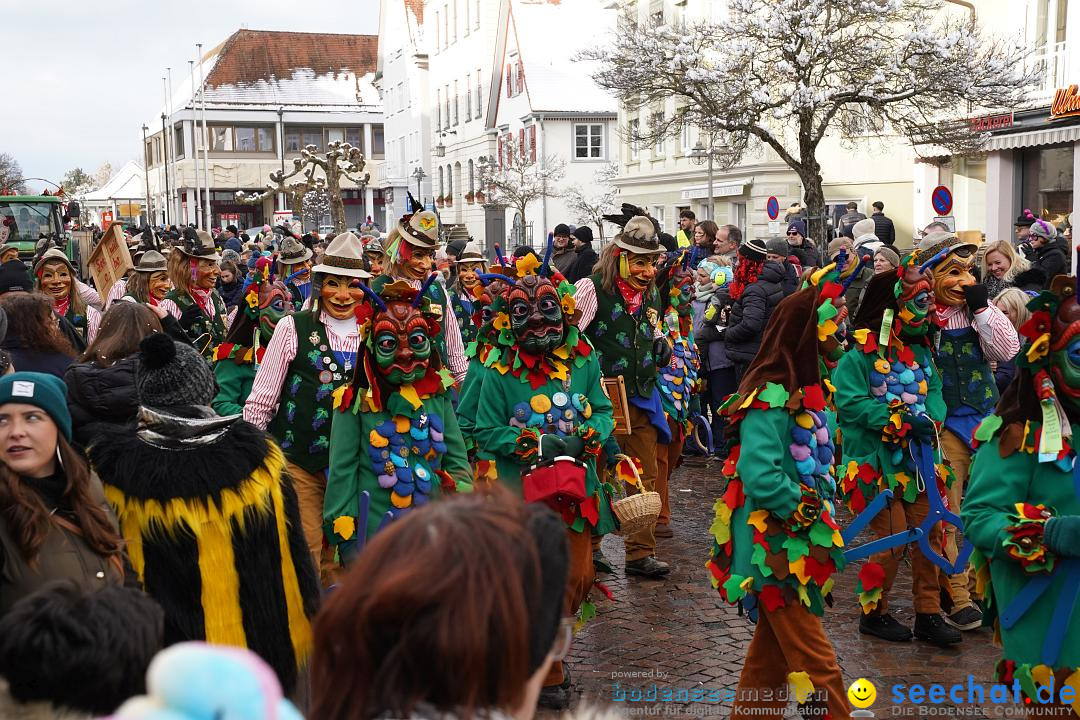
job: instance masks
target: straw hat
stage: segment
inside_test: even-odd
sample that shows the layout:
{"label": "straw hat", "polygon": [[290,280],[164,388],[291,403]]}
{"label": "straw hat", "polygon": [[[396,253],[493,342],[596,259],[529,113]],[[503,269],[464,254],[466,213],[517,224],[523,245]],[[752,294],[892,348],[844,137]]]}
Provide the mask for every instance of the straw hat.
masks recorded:
{"label": "straw hat", "polygon": [[469,241],[464,247],[461,253],[456,260],[457,263],[468,262],[476,262],[487,263],[487,259],[481,249],[478,243],[474,241]]}
{"label": "straw hat", "polygon": [[363,248],[357,236],[348,231],[336,236],[330,243],[322,257],[321,263],[312,268],[311,272],[347,276],[365,279],[373,277],[365,268],[366,263],[363,254]]}

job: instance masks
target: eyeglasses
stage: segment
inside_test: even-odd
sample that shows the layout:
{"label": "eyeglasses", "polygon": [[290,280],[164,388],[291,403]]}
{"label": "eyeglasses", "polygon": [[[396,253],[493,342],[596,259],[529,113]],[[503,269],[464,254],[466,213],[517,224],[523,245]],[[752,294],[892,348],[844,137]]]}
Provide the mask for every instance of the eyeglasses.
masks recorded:
{"label": "eyeglasses", "polygon": [[562,618],[559,629],[549,654],[552,661],[561,661],[568,655],[573,636],[574,618]]}
{"label": "eyeglasses", "polygon": [[801,234],[797,231],[789,231],[788,233],[787,231],[787,236],[798,236]]}

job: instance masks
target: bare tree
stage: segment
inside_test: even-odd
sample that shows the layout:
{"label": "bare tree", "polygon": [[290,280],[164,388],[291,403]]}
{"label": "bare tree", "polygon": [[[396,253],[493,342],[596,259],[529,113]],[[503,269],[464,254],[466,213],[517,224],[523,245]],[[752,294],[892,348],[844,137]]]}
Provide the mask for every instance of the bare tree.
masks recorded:
{"label": "bare tree", "polygon": [[511,143],[504,149],[503,164],[481,164],[479,185],[485,192],[484,205],[509,207],[514,209],[526,223],[528,204],[546,197],[556,197],[560,194],[556,188],[565,171],[565,160],[555,156],[547,156],[535,161],[530,154],[521,152],[517,143]]}
{"label": "bare tree", "polygon": [[13,155],[6,153],[0,153],[0,193],[8,193],[13,192],[17,194],[29,194],[29,188],[23,180],[24,176],[20,165]]}
{"label": "bare tree", "polygon": [[331,213],[331,204],[329,194],[324,186],[320,186],[304,194],[302,202],[302,221],[306,227],[318,228],[322,223],[325,216]]}
{"label": "bare tree", "polygon": [[[602,64],[593,79],[615,93],[633,119],[644,109],[650,121],[633,123],[631,141],[650,143],[675,134],[689,121],[729,153],[729,165],[739,160],[751,137],[768,146],[800,177],[814,237],[823,240],[825,231],[821,168],[816,157],[819,144],[831,132],[848,141],[896,132],[916,143],[934,143],[959,153],[977,146],[986,138],[971,134],[955,117],[973,107],[1021,107],[1036,73],[1025,68],[1025,43],[987,36],[972,17],[944,11],[941,0],[730,0],[727,19],[676,28],[651,20],[640,24],[632,8],[622,18],[619,41],[583,53]],[[660,113],[667,98],[674,98],[678,111],[668,114]]]}
{"label": "bare tree", "polygon": [[75,199],[80,199],[87,193],[99,187],[95,182],[94,178],[89,175],[80,167],[76,167],[66,173],[63,177],[61,182],[67,197]]}
{"label": "bare tree", "polygon": [[605,165],[594,174],[594,184],[586,190],[577,185],[572,185],[562,194],[569,210],[575,214],[575,219],[578,223],[595,225],[599,231],[599,237],[601,241],[605,240],[603,215],[614,206],[618,190],[612,182],[618,175],[618,166],[614,162]]}
{"label": "bare tree", "polygon": [[[362,151],[348,143],[335,141],[329,144],[325,153],[320,153],[314,144],[301,149],[300,157],[293,159],[294,166],[292,171],[287,173],[276,171],[271,173],[265,191],[248,195],[239,190],[235,196],[238,201],[247,204],[258,204],[277,193],[290,194],[293,214],[302,218],[304,211],[304,199],[308,192],[325,190],[328,197],[332,222],[337,233],[343,232],[346,228],[341,183],[346,179],[356,184],[360,188],[365,188],[371,175],[363,170],[366,164]],[[302,178],[290,183],[285,182],[298,176]]]}
{"label": "bare tree", "polygon": [[99,188],[105,185],[111,178],[113,174],[112,164],[106,161],[101,164],[95,172],[93,179],[95,186]]}

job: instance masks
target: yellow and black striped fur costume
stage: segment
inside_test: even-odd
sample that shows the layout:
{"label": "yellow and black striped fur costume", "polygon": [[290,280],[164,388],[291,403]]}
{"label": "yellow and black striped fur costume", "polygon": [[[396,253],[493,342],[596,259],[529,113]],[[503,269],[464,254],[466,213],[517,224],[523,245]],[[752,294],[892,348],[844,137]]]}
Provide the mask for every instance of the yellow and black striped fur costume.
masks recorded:
{"label": "yellow and black striped fur costume", "polygon": [[298,668],[305,663],[311,647],[310,619],[317,608],[319,589],[309,552],[301,530],[296,496],[286,473],[285,459],[279,447],[255,426],[237,419],[219,436],[205,443],[166,448],[143,440],[128,428],[106,433],[89,449],[90,460],[105,485],[106,497],[116,513],[132,566],[147,593],[158,601],[166,613],[165,643],[196,640],[250,648],[273,667],[287,693],[295,687]]}

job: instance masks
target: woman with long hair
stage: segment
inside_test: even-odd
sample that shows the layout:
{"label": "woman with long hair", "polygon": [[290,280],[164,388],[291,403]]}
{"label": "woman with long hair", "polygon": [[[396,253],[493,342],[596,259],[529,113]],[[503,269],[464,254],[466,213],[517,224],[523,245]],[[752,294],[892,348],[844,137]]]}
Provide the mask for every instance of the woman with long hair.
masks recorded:
{"label": "woman with long hair", "polygon": [[223,259],[219,264],[220,275],[218,281],[217,289],[225,303],[226,307],[230,311],[238,305],[242,298],[244,285],[244,276],[236,263]]}
{"label": "woman with long hair", "polygon": [[67,368],[64,377],[68,392],[68,407],[72,416],[75,441],[81,446],[87,447],[105,427],[128,425],[134,421],[138,407],[134,380],[138,369],[138,351],[141,340],[150,334],[166,332],[176,339],[186,342],[186,337],[176,320],[162,309],[122,300],[113,304],[104,316],[97,338],[76,363]]}
{"label": "woman with long hair", "polygon": [[10,292],[0,295],[0,304],[8,318],[7,333],[0,346],[10,354],[13,366],[18,371],[46,372],[62,379],[67,368],[73,361],[76,354],[71,343],[59,329],[50,298],[38,293]]}
{"label": "woman with long hair", "polygon": [[19,372],[0,378],[0,616],[7,612],[15,602],[56,580],[71,579],[88,588],[124,582],[123,543],[106,504],[102,486],[71,443],[71,419],[66,406],[63,382],[49,374]]}
{"label": "woman with long hair", "polygon": [[989,297],[994,298],[1007,288],[1014,286],[1016,276],[1030,268],[1030,262],[1018,254],[1009,240],[999,240],[985,244],[980,248],[979,261],[979,266],[983,283],[987,286]]}
{"label": "woman with long hair", "polygon": [[379,533],[357,560],[338,590],[330,595],[315,624],[315,645],[311,666],[312,701],[309,716],[323,720],[371,720],[375,718],[496,717],[531,720],[548,666],[564,657],[570,644],[571,626],[560,618],[569,562],[563,523],[553,512],[539,505],[526,505],[502,491],[430,504]]}
{"label": "woman with long hair", "polygon": [[76,270],[63,251],[54,248],[45,252],[36,263],[33,270],[37,288],[51,299],[57,315],[71,324],[75,328],[81,348],[77,345],[76,350],[82,352],[87,344],[92,343],[100,325],[101,314],[98,309],[86,303],[79,290]]}

